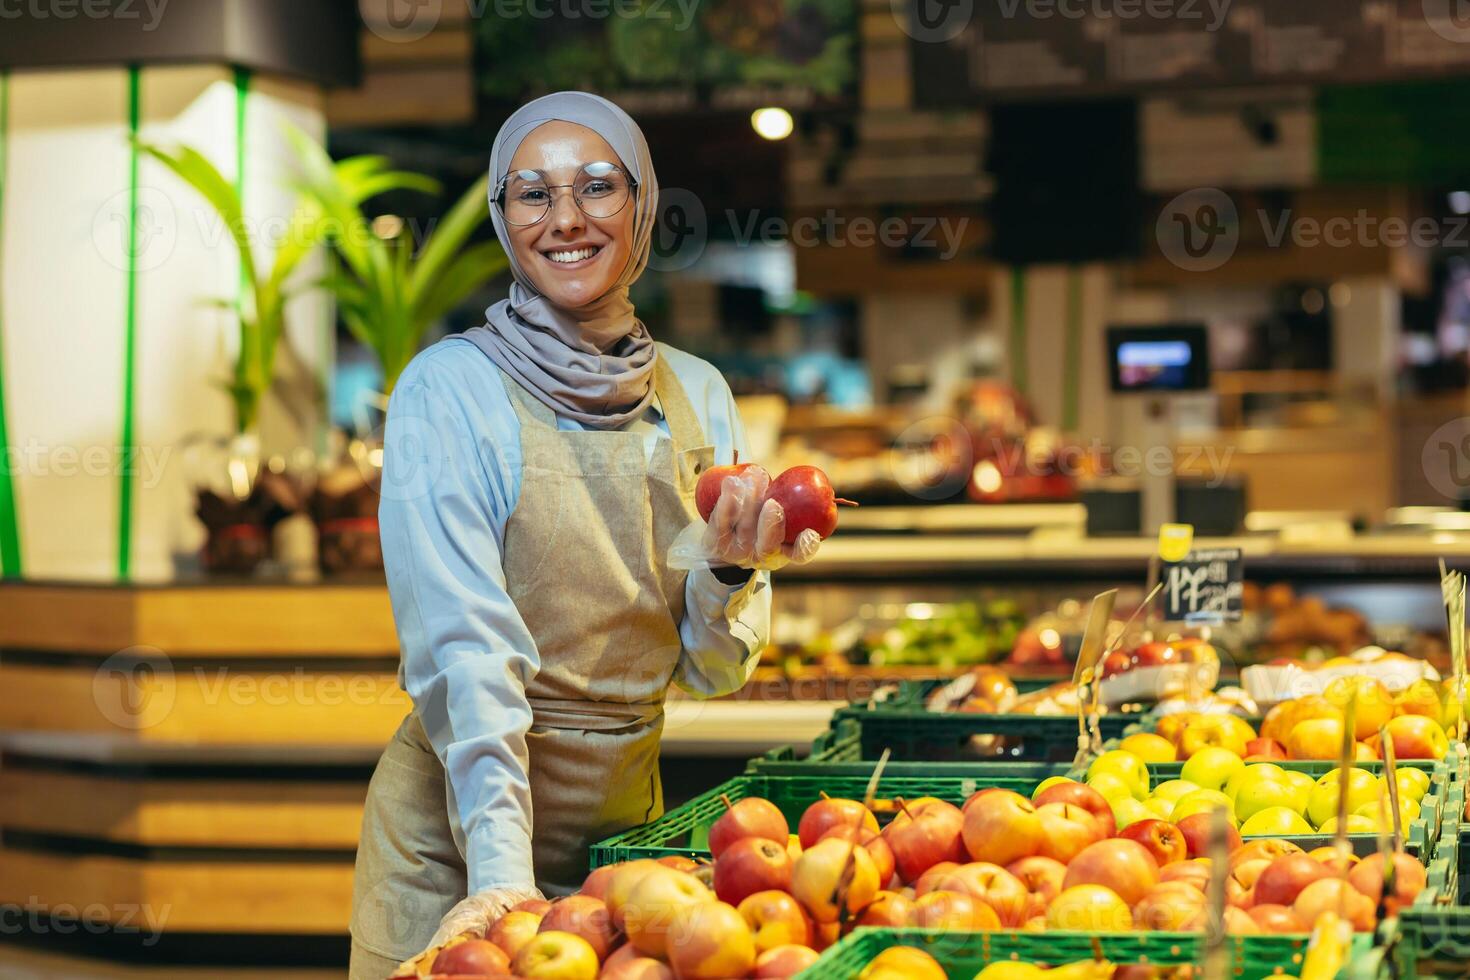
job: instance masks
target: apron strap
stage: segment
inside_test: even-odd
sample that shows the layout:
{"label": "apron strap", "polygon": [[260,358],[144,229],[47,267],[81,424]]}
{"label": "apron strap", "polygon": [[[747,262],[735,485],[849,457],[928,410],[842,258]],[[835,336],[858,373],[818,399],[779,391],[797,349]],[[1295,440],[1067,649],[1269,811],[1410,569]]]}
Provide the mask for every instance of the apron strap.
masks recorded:
{"label": "apron strap", "polygon": [[537,422],[554,430],[557,422],[555,413],[547,406],[532,396],[502,369],[497,366],[496,370],[499,372],[519,422],[524,426],[530,422]]}
{"label": "apron strap", "polygon": [[661,352],[656,361],[655,374],[655,387],[675,449],[693,449],[706,445],[705,434],[684,388],[665,357]]}

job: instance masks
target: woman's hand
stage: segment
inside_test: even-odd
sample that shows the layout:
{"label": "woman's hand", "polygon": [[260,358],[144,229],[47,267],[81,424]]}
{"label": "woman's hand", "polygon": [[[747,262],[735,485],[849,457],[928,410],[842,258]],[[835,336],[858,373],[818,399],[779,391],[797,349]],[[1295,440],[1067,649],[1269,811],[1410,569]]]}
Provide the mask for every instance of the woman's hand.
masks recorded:
{"label": "woman's hand", "polygon": [[785,514],[779,502],[764,499],[771,479],[763,468],[754,467],[739,475],[726,477],[721,485],[721,493],[707,523],[703,543],[712,563],[762,570],[774,570],[790,563],[800,564],[808,562],[814,557],[822,540],[814,530],[808,529],[800,533],[792,544],[785,544]]}
{"label": "woman's hand", "polygon": [[477,938],[482,938],[491,926],[507,911],[521,902],[531,899],[540,899],[544,897],[536,888],[526,889],[492,889],[472,895],[461,901],[444,916],[430,944],[430,949],[439,946],[451,939],[467,933]]}

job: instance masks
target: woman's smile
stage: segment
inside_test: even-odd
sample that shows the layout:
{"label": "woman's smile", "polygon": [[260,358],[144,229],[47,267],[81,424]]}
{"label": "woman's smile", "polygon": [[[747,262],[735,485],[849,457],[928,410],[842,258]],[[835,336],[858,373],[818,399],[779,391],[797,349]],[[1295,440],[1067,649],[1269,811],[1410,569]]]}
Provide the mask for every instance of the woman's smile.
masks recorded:
{"label": "woman's smile", "polygon": [[541,254],[554,266],[557,272],[573,271],[583,269],[591,265],[602,253],[602,246],[591,242],[580,242],[569,245],[560,245],[541,250]]}

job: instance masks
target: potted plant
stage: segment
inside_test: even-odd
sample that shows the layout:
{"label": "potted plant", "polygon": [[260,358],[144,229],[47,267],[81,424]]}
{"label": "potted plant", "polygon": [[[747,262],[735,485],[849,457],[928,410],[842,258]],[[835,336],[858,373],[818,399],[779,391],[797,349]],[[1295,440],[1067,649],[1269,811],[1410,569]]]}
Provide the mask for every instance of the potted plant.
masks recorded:
{"label": "potted plant", "polygon": [[[243,289],[239,300],[213,299],[209,304],[235,313],[239,335],[239,348],[231,376],[221,384],[234,404],[234,432],[223,447],[223,463],[215,477],[198,480],[196,511],[207,532],[203,563],[210,571],[247,574],[269,553],[270,532],[274,524],[300,507],[300,492],[285,475],[260,467],[259,407],[273,380],[276,355],[282,340],[287,302],[310,284],[291,280],[303,260],[326,238],[328,217],[312,195],[299,195],[286,231],[268,269],[258,263],[238,189],[202,154],[188,146],[166,147],[137,141],[138,150],[158,161],[196,191],[217,215],[238,251]],[[391,170],[383,157],[362,155],[332,165],[333,176],[345,199],[356,202],[395,188],[432,189],[432,182],[420,175]],[[321,149],[300,132],[292,132],[293,143]]]}
{"label": "potted plant", "polygon": [[[401,222],[388,229],[367,219],[339,170],[321,148],[296,133],[297,151],[303,162],[303,187],[327,221],[336,271],[321,282],[336,299],[341,316],[352,335],[375,353],[383,373],[383,389],[378,408],[386,410],[386,397],[417,350],[427,329],[509,265],[497,241],[469,244],[469,239],[488,216],[486,177],[475,182],[422,241],[416,241],[411,229]],[[321,478],[311,501],[311,513],[318,526],[320,563],[326,572],[381,569],[376,513],[382,453],[375,437],[359,432],[343,464]]]}

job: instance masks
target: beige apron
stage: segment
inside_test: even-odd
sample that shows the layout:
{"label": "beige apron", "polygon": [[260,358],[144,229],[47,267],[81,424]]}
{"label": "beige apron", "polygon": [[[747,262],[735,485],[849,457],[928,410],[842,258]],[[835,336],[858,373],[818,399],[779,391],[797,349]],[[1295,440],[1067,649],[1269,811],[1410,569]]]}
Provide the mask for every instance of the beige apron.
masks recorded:
{"label": "beige apron", "polygon": [[[533,857],[538,886],[548,895],[570,893],[586,877],[589,845],[663,812],[658,762],[664,698],[682,649],[677,627],[684,614],[684,572],[668,568],[664,557],[675,536],[696,516],[692,496],[699,474],[713,463],[713,454],[678,378],[660,357],[654,382],[671,438],[657,440],[650,460],[643,434],[621,431],[558,431],[554,413],[502,374],[520,423],[523,466],[519,500],[506,526],[503,558],[508,591],[536,643],[542,667],[526,690],[535,717],[527,738],[533,806]],[[423,950],[441,918],[466,892],[465,868],[451,831],[444,772],[415,714],[408,717],[386,750],[370,785],[355,873],[352,977],[370,977]]]}

